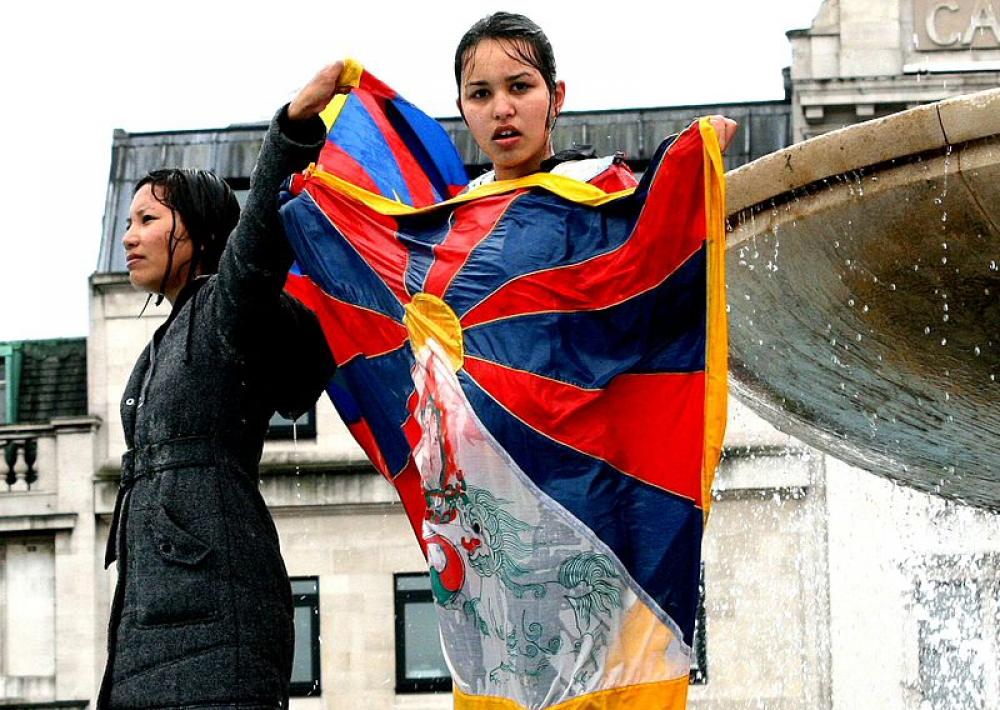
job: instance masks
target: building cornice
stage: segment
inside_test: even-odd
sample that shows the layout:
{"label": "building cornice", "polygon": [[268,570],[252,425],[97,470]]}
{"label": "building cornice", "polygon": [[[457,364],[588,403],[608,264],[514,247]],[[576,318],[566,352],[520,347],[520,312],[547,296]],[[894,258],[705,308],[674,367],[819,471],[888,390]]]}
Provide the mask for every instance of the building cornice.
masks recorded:
{"label": "building cornice", "polygon": [[63,433],[88,432],[98,430],[103,422],[102,418],[96,415],[86,415],[84,416],[62,417],[53,418],[49,423],[26,424],[12,424],[0,426],[0,438],[12,438],[16,439],[52,436]]}
{"label": "building cornice", "polygon": [[0,534],[18,534],[48,532],[71,531],[75,528],[78,517],[78,513],[53,513],[49,514],[28,515],[12,517],[0,517]]}

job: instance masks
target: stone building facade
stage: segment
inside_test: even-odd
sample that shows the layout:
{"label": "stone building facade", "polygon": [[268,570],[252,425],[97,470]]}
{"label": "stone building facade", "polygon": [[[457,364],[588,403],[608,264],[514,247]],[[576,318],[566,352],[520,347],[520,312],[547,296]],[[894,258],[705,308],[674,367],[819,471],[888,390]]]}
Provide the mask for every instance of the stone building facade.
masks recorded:
{"label": "stone building facade", "polygon": [[[1000,706],[1000,521],[996,516],[908,491],[807,448],[734,401],[704,549],[704,614],[690,700],[692,708],[954,708]],[[90,282],[90,330],[85,343],[86,375],[67,373],[60,379],[82,383],[86,401],[69,412],[39,409],[27,414],[5,405],[0,444],[15,444],[10,485],[0,493],[0,706],[91,707],[104,663],[105,626],[115,574],[101,565],[124,445],[117,404],[133,362],[165,315],[129,287],[120,241],[132,184],[147,171],[165,165],[210,167],[244,191],[264,127],[240,126],[220,130],[116,135],[99,264]],[[296,427],[276,419],[262,462],[261,490],[275,519],[295,592],[298,632],[292,708],[446,708],[452,705],[438,654],[423,560],[393,490],[373,470],[324,398]],[[743,125],[726,162],[731,168],[809,135],[997,81],[1000,37],[992,28],[997,5],[979,0],[825,1],[810,29],[789,32],[794,57],[787,101],[568,114],[560,118],[557,150],[574,142],[596,142],[599,153],[622,148],[640,171],[660,138],[703,113],[729,113]],[[24,377],[10,378],[26,344],[0,344],[0,389],[28,398]],[[444,122],[471,167],[483,164],[457,118]],[[24,441],[36,441],[30,488]]]}

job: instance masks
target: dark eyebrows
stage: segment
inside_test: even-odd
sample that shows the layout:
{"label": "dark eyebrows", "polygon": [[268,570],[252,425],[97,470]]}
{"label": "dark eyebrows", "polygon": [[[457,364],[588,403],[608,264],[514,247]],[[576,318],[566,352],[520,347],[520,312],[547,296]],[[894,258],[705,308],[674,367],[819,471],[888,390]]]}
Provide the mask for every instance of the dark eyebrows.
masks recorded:
{"label": "dark eyebrows", "polygon": [[[525,71],[517,74],[508,76],[504,80],[505,83],[509,83],[531,78],[531,72]],[[465,85],[466,88],[475,87],[482,87],[489,86],[490,82],[487,80],[477,80],[475,81],[468,81]]]}

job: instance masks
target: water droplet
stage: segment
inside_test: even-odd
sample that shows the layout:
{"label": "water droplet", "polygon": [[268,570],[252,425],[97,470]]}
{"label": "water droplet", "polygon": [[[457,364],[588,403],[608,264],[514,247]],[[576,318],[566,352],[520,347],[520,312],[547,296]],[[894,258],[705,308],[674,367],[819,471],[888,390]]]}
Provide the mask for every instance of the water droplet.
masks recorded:
{"label": "water droplet", "polygon": [[977,357],[980,356],[981,352],[981,350],[979,346],[975,346],[974,349],[974,353]]}
{"label": "water droplet", "polygon": [[924,333],[925,335],[929,335],[931,331],[931,330],[930,326],[925,326],[924,331]]}
{"label": "water droplet", "polygon": [[848,300],[848,304],[850,307],[854,307],[855,305],[855,300],[852,298]]}
{"label": "water droplet", "polygon": [[947,344],[947,340],[946,338],[942,338],[941,343],[942,346],[944,346]]}
{"label": "water droplet", "polygon": [[891,291],[895,291],[896,289],[896,284],[894,283],[890,283],[889,288]]}
{"label": "water droplet", "polygon": [[867,313],[869,311],[869,307],[867,305],[863,305],[862,307],[862,311],[863,313]]}
{"label": "water droplet", "polygon": [[941,260],[942,265],[947,264],[947,257],[942,257]]}
{"label": "water droplet", "polygon": [[991,260],[989,266],[989,267],[991,271],[996,271],[998,270],[998,266],[996,261],[995,260]]}

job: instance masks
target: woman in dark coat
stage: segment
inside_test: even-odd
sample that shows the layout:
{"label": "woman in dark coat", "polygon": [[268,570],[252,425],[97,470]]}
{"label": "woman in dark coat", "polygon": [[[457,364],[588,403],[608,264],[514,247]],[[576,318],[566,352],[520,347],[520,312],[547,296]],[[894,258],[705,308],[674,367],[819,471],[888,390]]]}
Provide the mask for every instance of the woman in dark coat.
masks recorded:
{"label": "woman in dark coat", "polygon": [[117,559],[119,572],[109,627],[109,656],[97,704],[99,708],[286,708],[293,652],[292,598],[275,528],[256,485],[263,440],[273,411],[295,417],[313,404],[332,373],[332,360],[315,316],[281,290],[292,259],[277,212],[280,181],[317,158],[326,131],[318,115],[336,91],[339,63],[322,70],[271,122],[252,179],[243,215],[229,187],[206,171],[155,171],[138,184],[123,242],[132,285],[169,299],[173,310],[138,359],[120,405],[128,450],[123,457],[122,478],[105,564]]}

